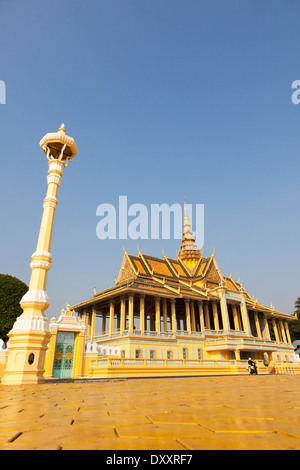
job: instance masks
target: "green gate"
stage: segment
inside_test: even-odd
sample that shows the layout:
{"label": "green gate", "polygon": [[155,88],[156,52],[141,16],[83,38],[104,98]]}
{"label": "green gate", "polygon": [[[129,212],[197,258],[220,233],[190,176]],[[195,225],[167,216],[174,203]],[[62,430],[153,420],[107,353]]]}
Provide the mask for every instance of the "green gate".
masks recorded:
{"label": "green gate", "polygon": [[54,360],[53,368],[53,372],[52,376],[58,378],[72,378],[73,368],[74,349],[75,339],[75,333],[71,332],[59,331],[57,334],[56,346]]}

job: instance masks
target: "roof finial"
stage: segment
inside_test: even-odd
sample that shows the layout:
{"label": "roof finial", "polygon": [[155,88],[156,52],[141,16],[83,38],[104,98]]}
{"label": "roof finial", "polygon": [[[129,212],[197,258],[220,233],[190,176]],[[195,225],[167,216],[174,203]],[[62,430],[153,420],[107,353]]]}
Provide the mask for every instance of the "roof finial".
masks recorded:
{"label": "roof finial", "polygon": [[185,260],[194,263],[198,261],[201,257],[200,252],[195,241],[195,238],[191,229],[191,225],[187,211],[187,206],[185,198],[184,200],[184,223],[182,243],[180,248],[179,257],[181,260]]}
{"label": "roof finial", "polygon": [[192,239],[195,240],[193,236],[193,233],[191,229],[191,226],[187,212],[186,202],[184,202],[184,227],[183,236],[185,239],[192,240]]}
{"label": "roof finial", "polygon": [[61,131],[65,133],[66,131],[66,129],[64,124],[63,122],[59,129],[59,131]]}

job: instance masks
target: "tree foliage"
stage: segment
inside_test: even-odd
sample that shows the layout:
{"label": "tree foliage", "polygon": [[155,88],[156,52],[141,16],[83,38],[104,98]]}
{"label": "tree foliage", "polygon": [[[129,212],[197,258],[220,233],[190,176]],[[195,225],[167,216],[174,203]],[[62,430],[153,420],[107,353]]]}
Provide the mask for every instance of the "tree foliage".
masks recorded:
{"label": "tree foliage", "polygon": [[297,321],[290,322],[289,325],[289,329],[291,337],[292,342],[296,340],[300,340],[300,298],[299,296],[295,302],[295,312],[297,313],[298,319]]}
{"label": "tree foliage", "polygon": [[0,274],[0,339],[3,339],[4,343],[8,341],[8,333],[12,328],[16,318],[22,314],[22,309],[19,304],[22,297],[28,290],[28,286],[23,282],[15,277],[5,274]]}

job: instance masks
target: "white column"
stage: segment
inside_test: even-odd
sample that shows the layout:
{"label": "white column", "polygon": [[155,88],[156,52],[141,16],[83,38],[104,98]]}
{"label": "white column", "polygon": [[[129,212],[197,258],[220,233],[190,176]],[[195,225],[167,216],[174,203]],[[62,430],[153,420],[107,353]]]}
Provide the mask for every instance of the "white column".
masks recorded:
{"label": "white column", "polygon": [[172,299],[170,300],[171,304],[171,314],[172,328],[172,332],[175,333],[176,333],[177,329],[176,328],[176,310],[175,299]]}
{"label": "white column", "polygon": [[144,333],[145,329],[145,295],[141,294],[140,297],[140,329],[141,333]]}
{"label": "white column", "polygon": [[262,334],[259,321],[258,312],[254,312],[254,317],[255,321],[256,329],[258,336],[258,338],[262,339]]}
{"label": "white column", "polygon": [[96,319],[96,309],[93,308],[92,312],[91,327],[91,335],[90,333],[91,339],[93,339],[95,335]]}
{"label": "white column", "polygon": [[124,334],[123,333],[125,329],[125,307],[126,309],[125,302],[125,298],[123,297],[121,297],[120,314],[120,334]]}
{"label": "white column", "polygon": [[201,332],[205,330],[204,316],[203,309],[203,303],[200,301],[198,301],[199,313],[200,322],[200,326]]}
{"label": "white column", "polygon": [[251,335],[250,323],[249,320],[248,313],[246,305],[245,299],[242,295],[242,298],[240,306],[242,319],[245,330],[246,333],[250,335]]}
{"label": "white column", "polygon": [[221,309],[222,318],[223,326],[223,330],[226,331],[230,330],[230,326],[228,313],[226,297],[225,291],[223,291],[220,303]]}
{"label": "white column", "polygon": [[129,328],[129,332],[133,332],[134,322],[134,317],[133,319],[134,311],[133,313],[134,305],[134,298],[133,294],[130,294],[129,297]]}
{"label": "white column", "polygon": [[218,313],[217,306],[216,302],[213,302],[213,310],[214,324],[215,330],[218,331],[220,330],[219,323]]}
{"label": "white column", "polygon": [[187,330],[190,335],[191,333],[191,326],[190,309],[190,301],[189,299],[185,299],[185,308],[186,318]]}
{"label": "white column", "polygon": [[113,333],[114,314],[114,303],[111,299],[110,304],[110,310],[109,327],[109,335],[112,335]]}
{"label": "white column", "polygon": [[155,297],[155,317],[156,329],[156,333],[159,334],[161,333],[160,322],[160,299],[159,297]]}

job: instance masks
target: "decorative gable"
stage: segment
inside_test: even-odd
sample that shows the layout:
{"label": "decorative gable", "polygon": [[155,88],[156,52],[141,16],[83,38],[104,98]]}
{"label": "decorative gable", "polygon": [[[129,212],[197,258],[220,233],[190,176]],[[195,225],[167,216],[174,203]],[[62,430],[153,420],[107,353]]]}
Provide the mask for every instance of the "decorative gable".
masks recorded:
{"label": "decorative gable", "polygon": [[125,252],[125,254],[123,260],[118,277],[116,282],[117,284],[127,280],[128,279],[129,279],[136,276],[136,273],[131,263],[130,262],[129,258]]}
{"label": "decorative gable", "polygon": [[210,287],[210,284],[214,284],[219,285],[222,280],[222,278],[218,269],[215,262],[214,258],[213,258],[204,277],[207,283],[207,287]]}

